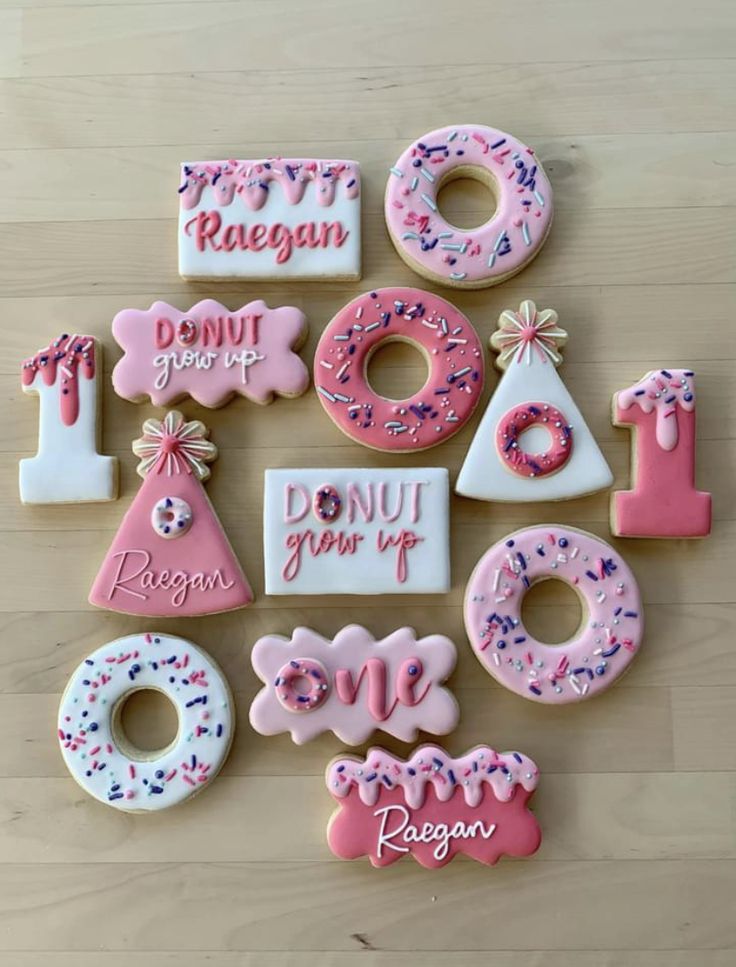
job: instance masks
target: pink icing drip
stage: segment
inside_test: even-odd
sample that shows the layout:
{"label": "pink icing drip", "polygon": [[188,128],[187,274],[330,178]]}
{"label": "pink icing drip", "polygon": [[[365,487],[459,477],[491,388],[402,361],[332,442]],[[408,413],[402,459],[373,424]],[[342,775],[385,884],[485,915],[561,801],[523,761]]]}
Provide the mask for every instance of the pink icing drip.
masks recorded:
{"label": "pink icing drip", "polygon": [[95,375],[95,342],[92,336],[62,334],[47,347],[39,351],[22,364],[22,385],[27,386],[32,385],[39,371],[46,386],[55,385],[57,372],[61,373],[59,388],[60,408],[62,422],[67,426],[73,425],[79,416],[79,375],[80,369],[85,378],[93,379]]}
{"label": "pink icing drip", "polygon": [[229,206],[237,195],[250,210],[258,210],[265,204],[273,181],[280,185],[288,202],[293,205],[298,204],[303,198],[307,186],[311,181],[317,184],[317,201],[320,206],[328,207],[334,202],[338,181],[344,182],[346,198],[356,199],[360,191],[359,165],[348,161],[327,161],[311,159],[292,159],[272,158],[261,160],[238,160],[195,162],[182,165],[182,183],[179,189],[182,207],[187,210],[197,207],[205,189],[209,186],[215,203],[221,206]]}
{"label": "pink icing drip", "polygon": [[486,746],[476,747],[464,756],[454,759],[438,746],[429,745],[419,748],[410,759],[404,761],[381,749],[370,749],[364,761],[349,757],[334,760],[328,769],[327,786],[335,798],[345,798],[353,786],[357,786],[360,798],[365,805],[374,805],[382,788],[403,787],[407,805],[418,809],[424,801],[427,783],[431,783],[438,799],[444,802],[449,800],[458,786],[462,787],[467,805],[477,806],[483,798],[484,783],[491,788],[497,800],[505,802],[511,799],[516,786],[520,785],[529,793],[536,788],[540,772],[532,760],[517,752],[498,753]]}
{"label": "pink icing drip", "polygon": [[636,403],[645,414],[656,412],[656,441],[663,450],[672,451],[678,444],[677,404],[685,411],[692,412],[695,407],[695,398],[694,375],[691,370],[669,369],[649,372],[636,384],[618,393],[618,405],[624,410]]}

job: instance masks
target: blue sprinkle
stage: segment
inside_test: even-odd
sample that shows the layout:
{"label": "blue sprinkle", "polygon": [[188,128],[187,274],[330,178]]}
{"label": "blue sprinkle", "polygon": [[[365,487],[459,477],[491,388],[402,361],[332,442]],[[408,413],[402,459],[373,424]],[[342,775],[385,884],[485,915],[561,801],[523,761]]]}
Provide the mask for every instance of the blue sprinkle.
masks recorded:
{"label": "blue sprinkle", "polygon": [[522,759],[520,755],[518,753],[514,752],[512,754],[516,761],[520,764],[522,763]]}
{"label": "blue sprinkle", "polygon": [[448,768],[447,775],[450,781],[453,785],[456,784],[456,779],[453,770],[449,769]]}

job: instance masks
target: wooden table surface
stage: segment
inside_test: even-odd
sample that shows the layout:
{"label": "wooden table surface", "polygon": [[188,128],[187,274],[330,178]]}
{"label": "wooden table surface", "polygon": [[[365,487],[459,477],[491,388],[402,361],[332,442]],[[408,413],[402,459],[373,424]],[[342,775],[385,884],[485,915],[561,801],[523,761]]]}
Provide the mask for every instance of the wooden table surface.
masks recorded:
{"label": "wooden table surface", "polygon": [[[246,967],[414,967],[727,967],[736,957],[736,648],[734,644],[736,329],[734,322],[736,25],[732,0],[562,0],[351,3],[345,0],[223,2],[0,0],[0,269],[2,421],[0,603],[0,964],[4,967],[147,967],[154,965]],[[700,485],[714,493],[714,534],[705,542],[617,541],[644,590],[647,626],[645,648],[622,683],[589,703],[553,709],[526,702],[495,685],[470,652],[461,620],[462,591],[473,564],[490,544],[516,526],[547,521],[573,523],[609,538],[607,493],[556,505],[497,505],[452,498],[453,589],[447,597],[264,598],[261,535],[262,478],[266,466],[445,465],[456,475],[478,419],[447,444],[403,461],[350,444],[323,414],[314,394],[262,408],[241,399],[218,411],[181,407],[209,424],[220,452],[208,490],[258,595],[252,608],[225,616],[154,623],[199,642],[221,663],[237,696],[239,727],[230,760],[210,790],[182,808],[150,816],[121,815],[88,798],[67,775],[54,736],[57,701],[70,673],[87,653],[119,635],[146,629],[143,621],[98,611],[86,603],[91,579],[138,484],[130,443],[154,408],[124,403],[109,390],[109,371],[117,356],[109,325],[116,310],[163,298],[184,308],[207,294],[236,308],[251,297],[304,307],[311,324],[306,360],[331,314],[360,291],[387,284],[423,284],[396,256],[385,233],[381,199],[388,167],[411,139],[441,125],[467,120],[497,126],[535,146],[553,181],[558,212],[547,246],[532,267],[501,287],[469,294],[445,290],[487,339],[501,310],[527,297],[557,309],[570,338],[561,372],[624,487],[628,474],[629,436],[609,423],[609,396],[660,364],[697,369]],[[306,624],[330,635],[352,620],[384,634],[405,623],[455,638],[461,654],[453,684],[462,706],[462,723],[446,744],[456,754],[481,741],[530,753],[543,770],[535,806],[545,836],[538,856],[489,869],[462,858],[435,874],[408,860],[382,871],[332,859],[323,836],[332,805],[321,773],[341,743],[328,737],[297,749],[287,737],[261,738],[249,729],[246,710],[258,686],[247,656],[258,636]],[[176,276],[177,162],[190,157],[256,157],[275,153],[357,158],[364,172],[364,278],[360,284],[187,285]],[[17,498],[17,460],[36,450],[38,406],[20,393],[19,362],[65,328],[100,336],[107,352],[103,450],[121,458],[121,500],[107,505],[23,508]],[[570,625],[575,607],[548,592],[537,595],[532,615],[542,632]],[[385,391],[420,379],[410,350],[388,353],[379,384]],[[481,218],[483,190],[449,194],[444,209],[458,220]],[[165,727],[157,708],[143,708],[131,727],[153,736]]]}

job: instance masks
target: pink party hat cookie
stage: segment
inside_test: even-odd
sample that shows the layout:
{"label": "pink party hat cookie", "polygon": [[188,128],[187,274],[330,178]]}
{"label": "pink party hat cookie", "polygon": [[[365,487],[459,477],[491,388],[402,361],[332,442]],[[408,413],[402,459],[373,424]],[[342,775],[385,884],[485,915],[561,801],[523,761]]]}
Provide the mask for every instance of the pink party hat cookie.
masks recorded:
{"label": "pink party hat cookie", "polygon": [[217,448],[208,438],[208,430],[201,421],[186,422],[180,412],[170,411],[163,420],[149,419],[143,425],[143,437],[133,442],[133,451],[140,459],[137,471],[144,481],[121,524],[92,587],[89,599],[92,604],[118,612],[157,617],[202,615],[233,610],[249,605],[253,598],[252,591],[203,486],[210,473],[208,465],[217,457]]}

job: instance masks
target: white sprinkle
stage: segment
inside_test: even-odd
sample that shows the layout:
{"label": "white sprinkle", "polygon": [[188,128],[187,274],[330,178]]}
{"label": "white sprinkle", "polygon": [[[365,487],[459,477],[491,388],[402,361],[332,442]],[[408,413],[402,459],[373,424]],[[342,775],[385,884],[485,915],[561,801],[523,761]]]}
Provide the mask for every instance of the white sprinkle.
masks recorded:
{"label": "white sprinkle", "polygon": [[334,403],[336,398],[323,387],[318,385],[317,391],[331,402]]}
{"label": "white sprinkle", "polygon": [[524,222],[522,228],[522,233],[524,241],[527,246],[531,245],[531,240],[530,236],[527,222]]}
{"label": "white sprinkle", "polygon": [[439,233],[438,234],[438,238],[441,239],[445,238],[449,238],[453,236],[453,232],[447,231]]}
{"label": "white sprinkle", "polygon": [[444,243],[439,246],[443,250],[462,252],[464,251],[464,244]]}
{"label": "white sprinkle", "polygon": [[533,193],[534,196],[540,206],[540,207],[544,207],[545,204],[543,196],[536,190],[534,190]]}
{"label": "white sprinkle", "polygon": [[347,335],[334,335],[333,338],[336,341],[348,341],[350,337]]}
{"label": "white sprinkle", "polygon": [[419,181],[418,177],[414,176],[411,182],[411,183],[410,187],[412,191],[414,191],[418,185]]}
{"label": "white sprinkle", "polygon": [[320,365],[327,369],[331,370],[334,368],[334,364],[328,362],[324,360],[320,360]]}
{"label": "white sprinkle", "polygon": [[502,230],[499,235],[494,245],[494,252],[498,251],[501,246],[506,238],[506,231]]}
{"label": "white sprinkle", "polygon": [[335,393],[334,396],[335,400],[345,403],[350,403],[354,402],[354,397],[349,397],[339,393]]}
{"label": "white sprinkle", "polygon": [[401,235],[402,240],[414,239],[418,239],[419,235],[414,232],[406,232]]}
{"label": "white sprinkle", "polygon": [[348,368],[352,364],[349,360],[344,363],[340,370],[337,371],[336,377],[339,381],[344,374]]}
{"label": "white sprinkle", "polygon": [[365,327],[365,332],[368,333],[372,331],[381,326],[381,322],[376,322],[374,323],[369,325]]}
{"label": "white sprinkle", "polygon": [[572,551],[570,555],[571,559],[573,559],[573,560],[578,556],[579,552],[579,548],[575,547]]}
{"label": "white sprinkle", "polygon": [[446,140],[449,142],[452,142],[458,136],[458,132],[454,131],[448,136]]}
{"label": "white sprinkle", "polygon": [[499,585],[501,576],[501,571],[498,567],[495,571],[494,578],[493,588],[494,592],[498,590]]}
{"label": "white sprinkle", "polygon": [[437,207],[433,200],[425,193],[422,193],[420,197],[430,209],[436,212],[437,211]]}
{"label": "white sprinkle", "polygon": [[450,274],[450,278],[454,280],[462,280],[466,278],[467,274],[466,272],[460,273],[454,272]]}
{"label": "white sprinkle", "polygon": [[399,178],[403,178],[403,173],[399,169],[395,167],[391,167],[390,172],[395,176]]}
{"label": "white sprinkle", "polygon": [[355,318],[358,319],[362,318],[363,312],[364,311],[363,306],[359,306],[356,311]]}
{"label": "white sprinkle", "polygon": [[427,180],[434,184],[436,178],[426,169],[422,167],[420,170],[420,174]]}

